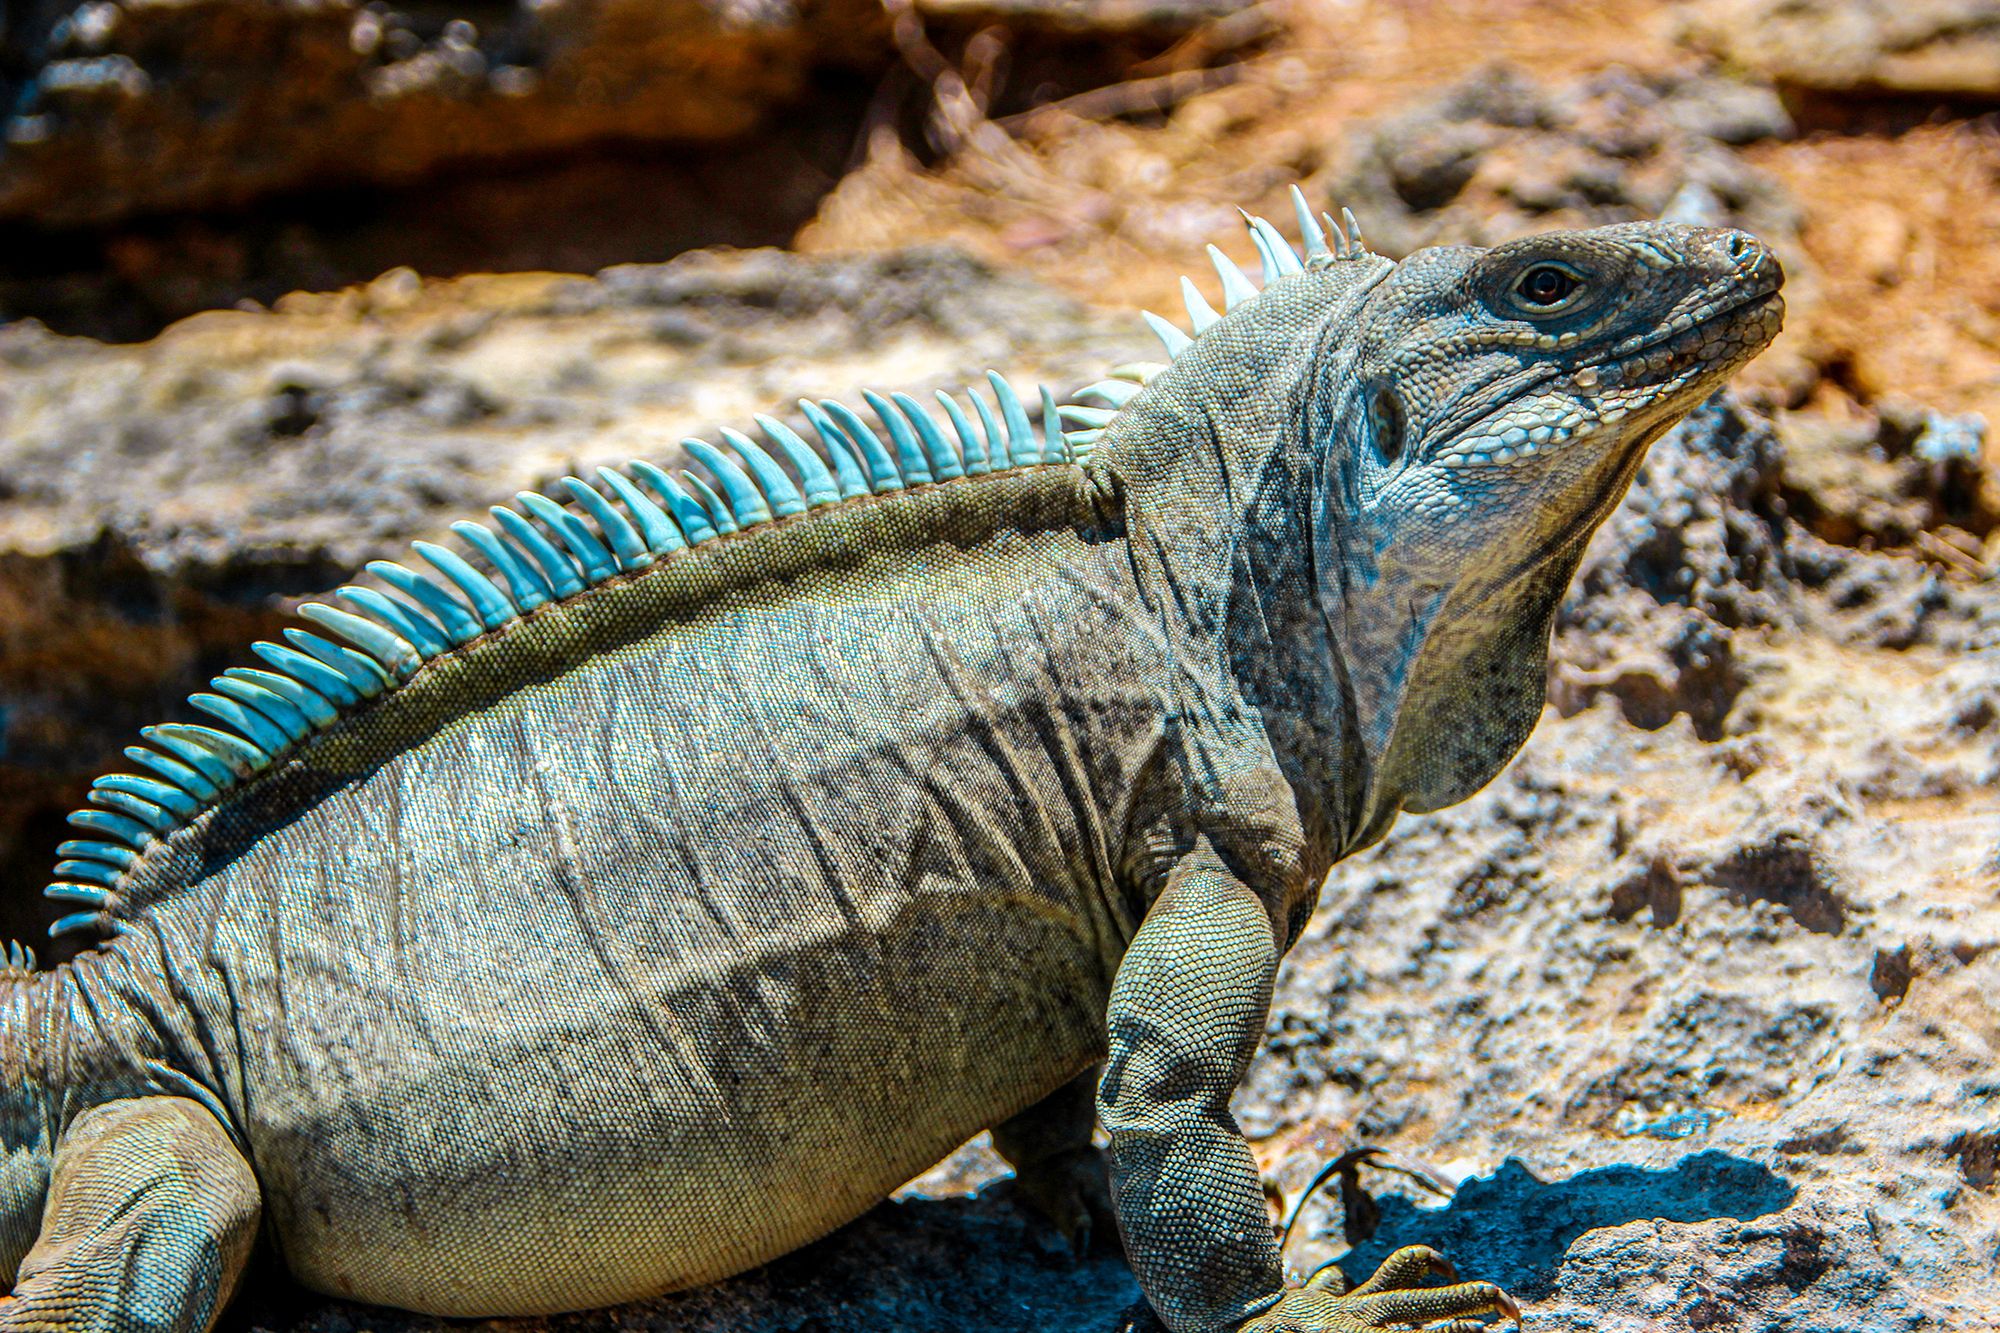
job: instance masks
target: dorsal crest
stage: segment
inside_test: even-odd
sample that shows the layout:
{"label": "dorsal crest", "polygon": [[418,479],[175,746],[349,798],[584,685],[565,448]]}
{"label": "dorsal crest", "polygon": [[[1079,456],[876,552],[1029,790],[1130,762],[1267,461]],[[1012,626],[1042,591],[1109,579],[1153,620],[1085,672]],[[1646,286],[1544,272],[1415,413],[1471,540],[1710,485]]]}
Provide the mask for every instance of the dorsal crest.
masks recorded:
{"label": "dorsal crest", "polygon": [[[1118,368],[1062,406],[1043,388],[1038,428],[1020,394],[999,373],[989,372],[991,400],[977,390],[937,395],[940,418],[907,394],[862,395],[875,424],[841,402],[801,400],[799,406],[816,444],[772,416],[754,418],[765,444],[725,427],[720,446],[695,438],[682,445],[707,474],[672,474],[644,460],[598,469],[596,479],[564,477],[556,494],[521,491],[514,507],[494,506],[488,522],[454,522],[465,551],[418,540],[410,564],[379,560],[366,566],[380,586],[350,584],[328,600],[304,603],[283,641],[251,645],[260,665],[229,668],[188,700],[211,724],[170,723],[147,727],[124,753],[139,772],[107,774],[93,782],[86,806],[67,817],[80,836],[63,843],[47,897],[75,908],[50,930],[118,932],[127,906],[120,883],[150,845],[187,826],[353,713],[398,689],[435,659],[463,651],[528,615],[665,560],[689,558],[711,542],[846,502],[1013,469],[1081,461],[1162,364],[1142,363]],[[1357,228],[1332,223],[1333,247],[1294,186],[1305,252],[1297,253],[1267,221],[1246,217],[1266,281],[1361,254]],[[1256,298],[1258,287],[1211,245],[1229,311]],[[1183,279],[1196,337],[1220,318]],[[1193,343],[1188,334],[1148,313],[1171,357]],[[31,955],[1,960],[0,967],[32,967]]]}

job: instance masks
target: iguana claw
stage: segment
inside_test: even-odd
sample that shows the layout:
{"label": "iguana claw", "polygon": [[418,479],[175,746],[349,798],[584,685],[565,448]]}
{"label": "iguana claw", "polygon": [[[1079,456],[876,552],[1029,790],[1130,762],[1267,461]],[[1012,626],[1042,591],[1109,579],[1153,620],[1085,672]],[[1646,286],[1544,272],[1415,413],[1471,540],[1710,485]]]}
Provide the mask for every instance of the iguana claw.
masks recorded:
{"label": "iguana claw", "polygon": [[[1458,1282],[1452,1266],[1435,1249],[1412,1245],[1392,1253],[1369,1279],[1348,1291],[1339,1290],[1345,1281],[1332,1265],[1315,1273],[1305,1286],[1287,1291],[1273,1307],[1239,1325],[1237,1333],[1376,1333],[1384,1330],[1425,1328],[1450,1333],[1467,1333],[1488,1327],[1472,1316],[1495,1313],[1518,1324],[1521,1316],[1517,1303],[1497,1285],[1485,1282]],[[1431,1287],[1418,1285],[1428,1276],[1443,1277],[1450,1285]]]}

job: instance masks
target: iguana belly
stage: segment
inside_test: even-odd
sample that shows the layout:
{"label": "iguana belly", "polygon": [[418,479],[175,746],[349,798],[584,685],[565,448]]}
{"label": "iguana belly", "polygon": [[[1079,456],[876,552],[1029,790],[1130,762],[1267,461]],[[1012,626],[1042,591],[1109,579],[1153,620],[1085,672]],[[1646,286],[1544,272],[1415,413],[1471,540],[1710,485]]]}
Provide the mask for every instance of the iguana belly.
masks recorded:
{"label": "iguana belly", "polygon": [[414,1004],[408,994],[359,1003],[351,1026],[292,1043],[292,1055],[312,1063],[252,1102],[247,1125],[270,1219],[288,1264],[311,1286],[368,1301],[446,1314],[533,1313],[602,1305],[713,1280],[769,1260],[852,1219],[975,1132],[1039,1099],[1101,1054],[1103,991],[1096,966],[1064,924],[1017,904],[940,891],[913,903],[881,932],[838,930],[701,975],[613,956],[583,975],[516,957],[497,969],[463,956]]}

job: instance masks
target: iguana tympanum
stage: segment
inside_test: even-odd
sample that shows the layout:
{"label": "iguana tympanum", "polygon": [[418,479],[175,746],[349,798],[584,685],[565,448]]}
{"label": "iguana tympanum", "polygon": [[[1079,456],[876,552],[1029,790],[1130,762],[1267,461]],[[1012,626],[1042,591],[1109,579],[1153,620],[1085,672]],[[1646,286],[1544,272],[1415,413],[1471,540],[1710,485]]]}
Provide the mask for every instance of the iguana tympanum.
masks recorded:
{"label": "iguana tympanum", "polygon": [[1406,1254],[1364,1285],[1286,1285],[1254,1164],[1228,1103],[1261,1035],[1276,968],[1333,861],[1488,781],[1538,718],[1552,614],[1591,532],[1619,500],[1647,445],[1771,339],[1781,319],[1778,264],[1744,233],[1642,223],[1382,259],[1300,207],[1304,257],[1257,219],[1263,289],[1223,261],[1224,316],[1189,291],[1196,337],[1156,319],[1172,363],[1091,386],[1092,406],[1030,410],[1003,380],[932,417],[908,397],[804,405],[817,445],[763,417],[768,443],[686,444],[707,480],[638,463],[455,527],[473,558],[419,542],[428,573],[384,562],[289,636],[190,701],[219,724],[149,727],[132,773],[99,779],[50,890],[105,938],[48,973],[14,950],[0,979],[0,1269],[13,1278],[0,1329],[200,1330],[217,1316],[259,1233],[308,1286],[370,1302],[465,1316],[590,1308],[724,1278],[828,1233],[986,1126],[1036,1199],[1074,1234],[1090,1219],[1092,1071],[1120,1232],[1146,1296],[1170,1330],[1364,1330],[1512,1310],[1490,1283],[1420,1286],[1435,1260]]}

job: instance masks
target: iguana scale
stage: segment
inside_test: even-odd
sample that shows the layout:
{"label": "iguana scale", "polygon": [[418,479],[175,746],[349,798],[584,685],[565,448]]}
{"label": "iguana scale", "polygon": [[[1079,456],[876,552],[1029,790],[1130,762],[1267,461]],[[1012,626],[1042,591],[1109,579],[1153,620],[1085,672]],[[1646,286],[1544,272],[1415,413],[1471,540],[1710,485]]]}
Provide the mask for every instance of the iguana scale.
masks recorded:
{"label": "iguana scale", "polygon": [[1781,318],[1777,263],[1745,234],[1645,223],[1380,259],[1338,227],[1332,243],[1298,197],[1304,256],[1255,219],[1264,288],[1220,260],[1227,315],[1188,291],[1195,336],[1156,319],[1172,363],[1091,386],[1092,405],[1030,408],[996,375],[992,402],[869,397],[879,428],[837,403],[804,405],[814,443],[763,417],[767,440],[686,445],[710,476],[680,481],[640,462],[457,527],[469,554],[418,543],[429,572],[377,562],[378,586],[353,586],[192,702],[220,724],[149,727],[131,773],[99,779],[50,890],[105,938],[49,973],[16,948],[0,978],[0,1266],[13,1280],[0,1329],[201,1330],[216,1318],[259,1233],[307,1285],[362,1300],[460,1316],[581,1309],[724,1278],[827,1233],[986,1126],[1036,1202],[1074,1236],[1097,1216],[1092,1101],[1107,1131],[1117,1224],[1149,1301],[1170,1330],[1353,1330],[1513,1311],[1492,1284],[1420,1285],[1442,1260],[1408,1250],[1352,1292],[1330,1276],[1288,1289],[1250,1155],[1227,1104],[1261,1034],[1275,970],[1332,862],[1379,838],[1400,810],[1431,810],[1475,791],[1520,744],[1540,711],[1550,618],[1590,533],[1622,495],[1647,444],[1771,339]]}

